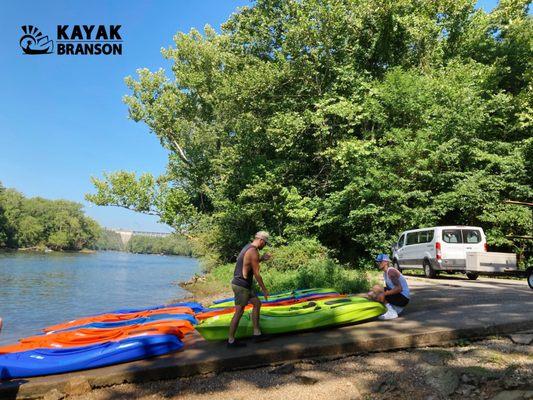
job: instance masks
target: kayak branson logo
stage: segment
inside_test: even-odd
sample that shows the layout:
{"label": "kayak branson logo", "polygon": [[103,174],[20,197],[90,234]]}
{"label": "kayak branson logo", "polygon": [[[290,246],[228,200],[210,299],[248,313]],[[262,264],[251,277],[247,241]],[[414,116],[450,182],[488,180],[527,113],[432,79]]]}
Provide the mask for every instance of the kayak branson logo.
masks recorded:
{"label": "kayak branson logo", "polygon": [[25,25],[21,27],[24,33],[19,42],[20,46],[25,54],[33,55],[42,54],[51,54],[53,51],[54,45],[53,41],[46,36],[36,27],[32,25]]}
{"label": "kayak branson logo", "polygon": [[[123,47],[123,41],[120,32],[121,25],[57,25],[56,50],[56,55],[122,55]],[[54,52],[54,42],[41,33],[39,29],[32,25],[26,25],[21,27],[24,33],[19,42],[24,54],[34,55],[43,54],[50,54]]]}

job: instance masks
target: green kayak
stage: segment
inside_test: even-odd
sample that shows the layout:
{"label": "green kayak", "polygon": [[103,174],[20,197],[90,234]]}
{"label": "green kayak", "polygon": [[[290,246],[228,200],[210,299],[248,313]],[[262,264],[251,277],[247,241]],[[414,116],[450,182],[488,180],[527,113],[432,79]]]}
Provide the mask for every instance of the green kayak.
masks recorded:
{"label": "green kayak", "polygon": [[[268,334],[277,334],[352,323],[369,320],[382,314],[387,310],[382,304],[359,297],[347,297],[346,298],[312,301],[301,303],[295,305],[274,307],[262,310],[260,316],[260,326],[263,333]],[[229,326],[233,314],[224,314],[206,319],[194,327],[206,340],[220,340],[227,339]],[[253,333],[253,327],[251,317],[251,310],[246,310],[243,315],[236,334],[237,338],[250,337]]]}
{"label": "green kayak", "polygon": [[[302,299],[316,295],[337,294],[336,289],[328,288],[313,288],[307,289],[297,290],[279,293],[272,295],[268,296],[268,301],[265,301],[264,296],[257,296],[264,304],[273,303],[277,301],[283,300],[296,299]],[[234,307],[234,298],[228,298],[215,301],[214,304],[210,305],[209,308],[217,308]]]}

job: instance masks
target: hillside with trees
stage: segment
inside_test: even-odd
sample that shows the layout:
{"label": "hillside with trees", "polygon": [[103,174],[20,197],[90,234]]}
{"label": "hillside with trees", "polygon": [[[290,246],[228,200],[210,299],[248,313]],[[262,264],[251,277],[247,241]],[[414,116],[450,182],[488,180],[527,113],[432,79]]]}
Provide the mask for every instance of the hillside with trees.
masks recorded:
{"label": "hillside with trees", "polygon": [[186,237],[175,234],[164,237],[154,237],[135,235],[129,240],[126,246],[126,251],[134,253],[151,254],[179,255],[186,256],[192,256],[192,249]]}
{"label": "hillside with trees", "polygon": [[77,251],[85,249],[123,251],[146,254],[160,254],[192,256],[192,249],[186,237],[174,234],[166,237],[151,237],[134,235],[125,246],[119,234],[111,230],[103,228],[95,221],[84,214],[82,204],[65,200],[50,200],[39,197],[28,198],[16,190],[4,188],[0,182],[0,249],[22,249],[39,250],[50,249],[60,251]]}
{"label": "hillside with trees", "polygon": [[100,234],[101,229],[97,222],[85,215],[81,204],[65,200],[48,200],[40,197],[28,198],[14,189],[6,189],[0,183],[0,248],[21,249],[19,248],[42,249],[47,248],[55,250],[79,250],[92,247],[95,243]]}
{"label": "hillside with trees", "polygon": [[114,231],[107,229],[103,229],[95,245],[95,249],[100,250],[123,251],[142,254],[157,254],[174,255],[191,256],[193,255],[191,246],[186,237],[178,234],[173,234],[163,237],[158,237],[139,235],[133,235],[128,242],[124,244],[119,234]]}

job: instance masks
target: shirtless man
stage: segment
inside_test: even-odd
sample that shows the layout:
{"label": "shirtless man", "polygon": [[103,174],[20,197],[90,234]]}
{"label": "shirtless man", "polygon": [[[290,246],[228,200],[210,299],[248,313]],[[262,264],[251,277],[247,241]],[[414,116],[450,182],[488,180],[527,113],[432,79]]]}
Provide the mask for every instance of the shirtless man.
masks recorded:
{"label": "shirtless man", "polygon": [[235,334],[237,330],[239,322],[248,303],[253,304],[252,317],[254,335],[254,339],[259,340],[264,339],[259,326],[259,319],[261,303],[252,288],[252,283],[254,276],[261,289],[265,298],[268,299],[269,294],[264,284],[259,271],[261,261],[266,261],[271,258],[271,254],[265,253],[260,259],[258,250],[262,249],[268,244],[269,234],[263,230],[256,233],[254,240],[243,248],[238,256],[233,279],[231,283],[234,294],[235,302],[235,312],[230,324],[228,343],[229,348],[246,346],[246,344],[235,340]]}
{"label": "shirtless man", "polygon": [[385,287],[381,287],[380,285],[375,285],[370,293],[368,293],[368,297],[384,304],[387,308],[386,313],[380,316],[379,319],[393,319],[398,317],[398,316],[408,304],[410,299],[410,291],[405,277],[396,269],[390,266],[390,260],[387,254],[379,254],[375,260],[378,264],[379,269],[383,270]]}

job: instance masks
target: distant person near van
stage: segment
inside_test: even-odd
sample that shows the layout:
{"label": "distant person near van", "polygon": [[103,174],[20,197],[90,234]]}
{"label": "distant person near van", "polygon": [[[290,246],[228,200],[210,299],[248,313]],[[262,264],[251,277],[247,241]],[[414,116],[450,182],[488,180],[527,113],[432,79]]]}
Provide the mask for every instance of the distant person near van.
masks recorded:
{"label": "distant person near van", "polygon": [[375,260],[378,264],[378,266],[384,273],[384,277],[385,287],[376,284],[368,294],[369,298],[384,303],[387,309],[386,313],[377,318],[387,320],[397,318],[398,316],[408,304],[410,299],[410,291],[405,277],[396,269],[390,266],[390,260],[388,254],[379,254]]}
{"label": "distant person near van", "polygon": [[259,250],[263,249],[268,243],[269,235],[266,231],[260,231],[256,233],[254,240],[243,248],[238,256],[234,272],[234,276],[231,284],[234,294],[235,312],[230,324],[227,347],[231,348],[236,347],[242,347],[247,344],[235,341],[235,335],[241,318],[245,308],[249,302],[253,305],[252,315],[253,329],[253,336],[256,341],[264,340],[268,337],[260,332],[259,321],[261,302],[254,292],[252,287],[252,283],[254,276],[263,293],[263,295],[267,301],[269,294],[264,284],[259,271],[261,261],[266,261],[272,257],[267,253],[259,258]]}

